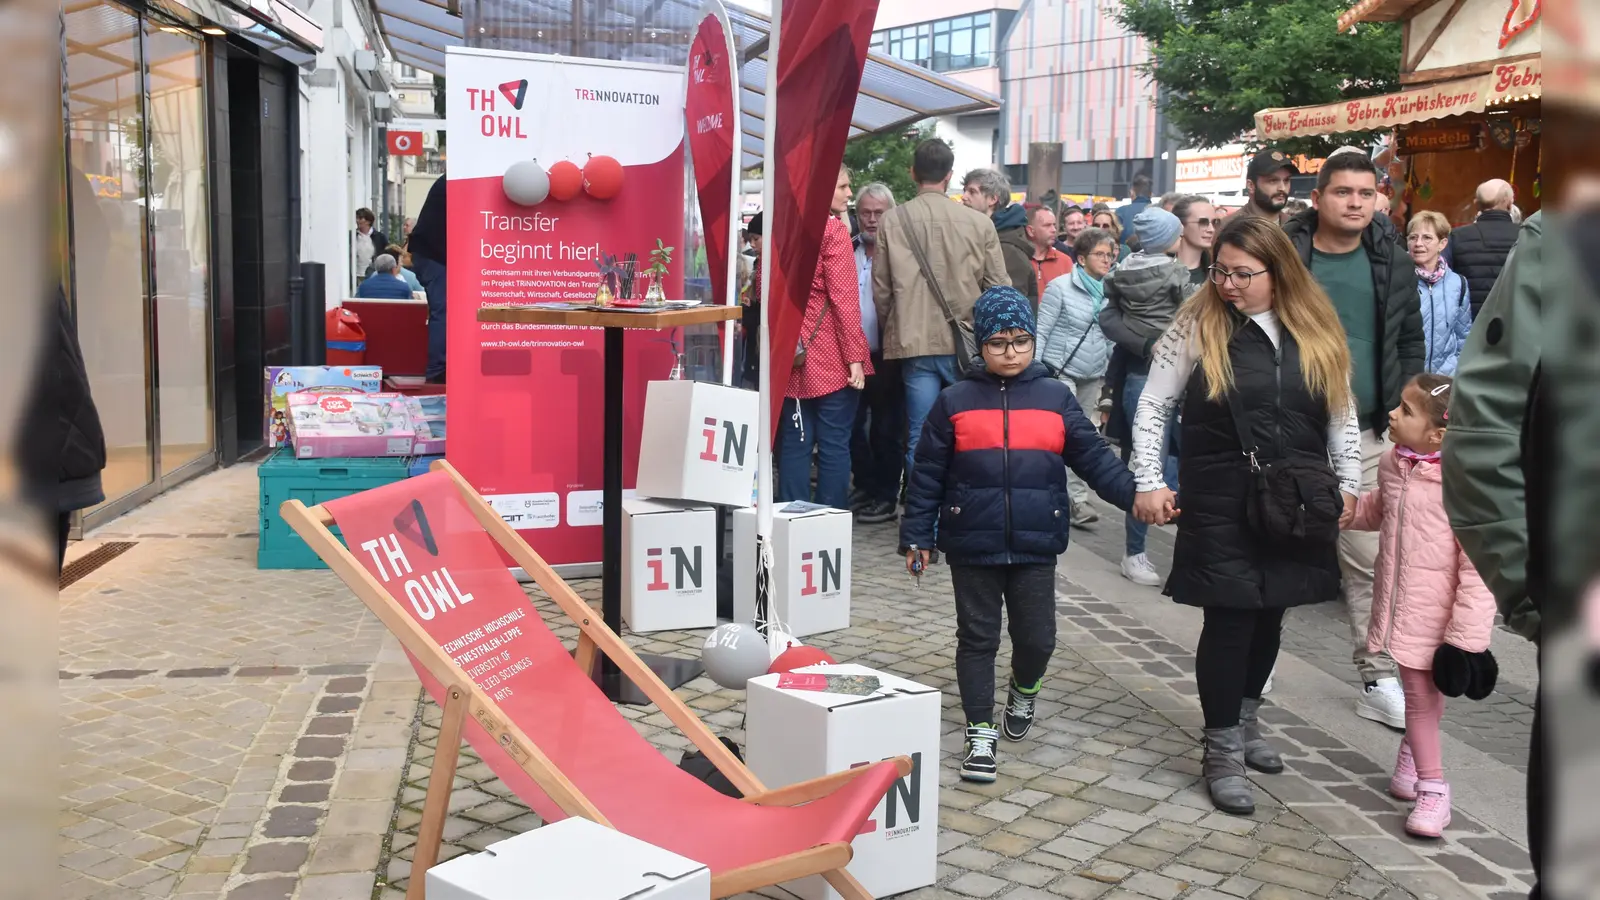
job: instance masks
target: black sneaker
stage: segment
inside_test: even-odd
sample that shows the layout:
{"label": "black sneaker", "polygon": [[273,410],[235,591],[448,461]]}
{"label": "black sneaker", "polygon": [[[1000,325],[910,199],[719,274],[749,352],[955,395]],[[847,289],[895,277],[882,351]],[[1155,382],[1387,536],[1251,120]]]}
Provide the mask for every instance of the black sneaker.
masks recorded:
{"label": "black sneaker", "polygon": [[856,520],[862,524],[877,524],[895,521],[898,515],[898,508],[895,503],[888,501],[876,501],[859,508],[856,515]]}
{"label": "black sneaker", "polygon": [[1037,690],[1030,694],[1020,692],[1014,683],[1008,690],[1008,698],[1002,717],[1003,732],[1006,739],[1013,741],[1019,741],[1026,737],[1033,723],[1035,704],[1038,694]]}
{"label": "black sneaker", "polygon": [[959,774],[962,779],[973,782],[992,783],[997,777],[996,745],[998,738],[998,730],[986,723],[968,725],[966,732],[965,756]]}

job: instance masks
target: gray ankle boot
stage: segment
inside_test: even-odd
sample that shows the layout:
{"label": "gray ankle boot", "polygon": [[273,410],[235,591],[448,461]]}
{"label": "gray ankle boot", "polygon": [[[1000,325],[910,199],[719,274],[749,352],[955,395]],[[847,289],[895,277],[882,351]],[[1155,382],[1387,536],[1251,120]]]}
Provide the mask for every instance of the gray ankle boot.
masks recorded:
{"label": "gray ankle boot", "polygon": [[1247,766],[1257,771],[1270,774],[1282,773],[1284,766],[1279,753],[1261,736],[1259,729],[1258,711],[1263,701],[1259,699],[1245,698],[1242,703],[1240,718],[1240,728],[1242,735],[1244,759]]}
{"label": "gray ankle boot", "polygon": [[1218,810],[1235,815],[1249,815],[1254,812],[1253,789],[1246,772],[1242,731],[1238,725],[1230,728],[1204,729],[1205,745],[1202,763],[1202,773],[1212,800]]}

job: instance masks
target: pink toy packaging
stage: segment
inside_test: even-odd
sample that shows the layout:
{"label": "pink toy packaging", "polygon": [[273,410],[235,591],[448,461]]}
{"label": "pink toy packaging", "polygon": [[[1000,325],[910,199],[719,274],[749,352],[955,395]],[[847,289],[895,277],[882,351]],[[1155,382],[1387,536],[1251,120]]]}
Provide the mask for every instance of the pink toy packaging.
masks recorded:
{"label": "pink toy packaging", "polygon": [[412,453],[417,456],[442,455],[446,452],[446,434],[445,427],[446,395],[406,395],[405,400],[416,435]]}
{"label": "pink toy packaging", "polygon": [[382,389],[382,367],[370,366],[324,366],[303,366],[265,367],[264,372],[264,437],[269,448],[289,445],[289,415],[287,407],[287,395],[299,391],[320,390],[324,392],[375,393]]}
{"label": "pink toy packaging", "polygon": [[296,458],[410,456],[416,435],[402,395],[390,393],[357,393],[302,391],[287,396],[288,424]]}

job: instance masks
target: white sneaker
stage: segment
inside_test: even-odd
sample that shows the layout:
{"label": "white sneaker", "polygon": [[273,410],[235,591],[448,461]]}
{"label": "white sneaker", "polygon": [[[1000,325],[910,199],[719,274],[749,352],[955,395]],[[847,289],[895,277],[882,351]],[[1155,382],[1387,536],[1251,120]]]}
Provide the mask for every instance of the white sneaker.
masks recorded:
{"label": "white sneaker", "polygon": [[1397,678],[1390,677],[1379,679],[1374,685],[1366,686],[1356,705],[1356,711],[1359,716],[1370,720],[1377,721],[1396,729],[1404,729],[1406,724],[1405,715],[1405,698],[1403,690]]}
{"label": "white sneaker", "polygon": [[1125,557],[1121,564],[1121,572],[1124,577],[1137,584],[1148,586],[1160,586],[1163,580],[1145,553],[1135,555]]}
{"label": "white sneaker", "polygon": [[1261,692],[1263,696],[1264,696],[1272,691],[1275,672],[1275,667],[1273,668],[1263,686]]}

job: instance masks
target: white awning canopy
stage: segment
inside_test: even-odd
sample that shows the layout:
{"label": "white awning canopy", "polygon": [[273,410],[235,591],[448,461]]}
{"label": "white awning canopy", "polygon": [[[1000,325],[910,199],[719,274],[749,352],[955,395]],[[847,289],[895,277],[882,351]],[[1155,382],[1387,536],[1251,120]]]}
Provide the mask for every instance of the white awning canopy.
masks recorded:
{"label": "white awning canopy", "polygon": [[[445,0],[374,0],[379,22],[396,60],[442,76],[446,46],[463,46],[467,27],[474,31],[476,46],[516,51],[684,65],[701,9],[701,0],[608,0],[603,4],[578,0],[464,0],[460,17],[450,11]],[[854,110],[850,136],[891,130],[929,117],[999,108],[998,97],[889,56],[869,54]],[[730,3],[727,7],[736,45],[742,59],[740,103],[744,169],[759,166],[764,154],[766,65],[770,18]]]}

